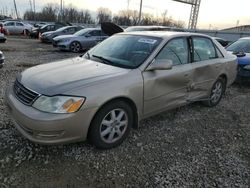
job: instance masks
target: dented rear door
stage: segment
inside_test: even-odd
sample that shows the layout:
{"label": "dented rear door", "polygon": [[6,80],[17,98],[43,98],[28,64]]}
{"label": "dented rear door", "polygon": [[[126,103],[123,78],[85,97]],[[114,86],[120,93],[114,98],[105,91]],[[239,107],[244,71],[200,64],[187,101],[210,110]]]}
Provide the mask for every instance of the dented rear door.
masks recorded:
{"label": "dented rear door", "polygon": [[212,40],[206,37],[202,37],[198,36],[200,37],[192,37],[193,50],[192,57],[192,71],[191,78],[192,80],[188,86],[189,93],[188,97],[190,101],[196,101],[202,98],[206,99],[209,94],[213,84],[215,82],[219,75],[221,71],[226,60],[225,59],[214,44]]}

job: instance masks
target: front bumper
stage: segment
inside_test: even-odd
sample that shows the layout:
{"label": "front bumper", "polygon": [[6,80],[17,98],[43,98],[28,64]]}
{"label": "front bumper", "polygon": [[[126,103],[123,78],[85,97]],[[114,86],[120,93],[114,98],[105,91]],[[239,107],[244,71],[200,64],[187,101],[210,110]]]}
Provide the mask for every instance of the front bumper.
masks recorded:
{"label": "front bumper", "polygon": [[15,126],[23,136],[34,142],[42,144],[61,144],[82,141],[86,140],[89,126],[93,117],[97,110],[96,108],[87,109],[81,110],[75,113],[69,114],[55,114],[42,112],[33,108],[33,107],[25,105],[18,100],[15,95],[12,87],[9,87],[6,92],[6,102],[9,109],[10,113],[13,118]]}
{"label": "front bumper", "polygon": [[244,66],[246,65],[238,65],[238,70],[237,77],[250,78],[250,70],[249,69],[245,69]]}
{"label": "front bumper", "polygon": [[4,42],[3,43],[7,40],[5,37],[0,37],[0,42]]}
{"label": "front bumper", "polygon": [[68,42],[62,42],[58,41],[60,42],[56,41],[53,40],[52,44],[54,45],[52,46],[59,48],[61,50],[65,50],[69,51],[70,49],[70,43]]}
{"label": "front bumper", "polygon": [[33,38],[38,38],[39,37],[39,33],[37,31],[33,31],[30,33],[30,37]]}
{"label": "front bumper", "polygon": [[40,38],[41,42],[48,43],[52,43],[52,39],[47,37],[41,36]]}

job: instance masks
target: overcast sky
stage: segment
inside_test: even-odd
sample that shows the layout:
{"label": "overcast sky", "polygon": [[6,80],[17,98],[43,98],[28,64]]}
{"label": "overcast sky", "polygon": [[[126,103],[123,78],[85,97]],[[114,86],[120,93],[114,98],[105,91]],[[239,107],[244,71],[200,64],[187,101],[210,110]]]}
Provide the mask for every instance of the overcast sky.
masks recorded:
{"label": "overcast sky", "polygon": [[[198,27],[201,28],[207,29],[210,27],[218,29],[228,27],[232,27],[237,25],[237,21],[241,25],[250,24],[250,13],[249,9],[250,5],[250,0],[238,0],[235,2],[231,0],[201,0],[201,4],[199,17],[198,22]],[[184,21],[187,25],[188,23],[191,7],[192,6],[188,5],[172,1],[173,0],[143,0],[143,12],[151,13],[155,15],[159,15],[167,9],[168,16],[172,16],[175,20],[179,20]],[[127,9],[128,4],[128,0],[64,0],[65,5],[72,4],[80,9],[89,9],[94,11],[101,7],[105,7],[111,9],[114,13],[120,11],[118,10]],[[29,0],[16,0],[18,11],[22,13],[29,8]],[[14,9],[13,0],[0,0],[0,10],[8,8],[9,12]],[[49,2],[54,3],[60,3],[60,0],[36,0],[36,8],[38,12],[43,5]],[[130,0],[129,9],[139,9],[140,0]]]}

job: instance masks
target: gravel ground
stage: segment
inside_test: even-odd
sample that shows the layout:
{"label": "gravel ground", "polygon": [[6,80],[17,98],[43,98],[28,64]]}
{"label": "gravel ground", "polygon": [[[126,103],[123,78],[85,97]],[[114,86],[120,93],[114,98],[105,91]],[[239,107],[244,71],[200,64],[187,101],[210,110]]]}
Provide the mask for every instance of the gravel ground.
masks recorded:
{"label": "gravel ground", "polygon": [[160,188],[165,187],[250,187],[250,86],[247,82],[243,85],[234,85],[228,89],[225,96],[219,105],[213,108],[207,108],[197,103],[155,116],[143,121],[140,128],[132,131],[129,137],[120,147],[105,151],[98,150],[87,143],[80,143],[56,146],[43,146],[32,143],[23,137],[14,127],[4,102],[4,95],[5,87],[14,79],[17,73],[31,66],[65,58],[77,56],[76,54],[60,52],[48,45],[42,44],[36,40],[17,38],[8,38],[7,44],[0,44],[0,48],[6,56],[6,65],[0,71],[0,86],[1,90],[0,101],[0,187],[18,187],[33,188],[44,187],[48,188],[63,187],[152,187]]}

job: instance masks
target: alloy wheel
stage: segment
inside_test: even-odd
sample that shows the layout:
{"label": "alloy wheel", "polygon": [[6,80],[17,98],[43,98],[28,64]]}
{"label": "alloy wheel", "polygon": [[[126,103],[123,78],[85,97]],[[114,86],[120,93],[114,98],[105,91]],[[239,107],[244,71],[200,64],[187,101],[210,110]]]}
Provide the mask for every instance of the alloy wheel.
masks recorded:
{"label": "alloy wheel", "polygon": [[77,42],[73,42],[70,47],[71,51],[77,53],[75,52],[79,52],[81,48],[81,45]]}
{"label": "alloy wheel", "polygon": [[113,143],[122,138],[122,137],[125,133],[128,126],[128,116],[126,112],[122,109],[114,109],[107,113],[107,114],[103,119],[101,122],[100,130],[100,134],[101,138],[105,143],[109,143],[109,144]]}
{"label": "alloy wheel", "polygon": [[212,90],[211,97],[211,102],[213,103],[217,103],[220,99],[223,92],[223,87],[222,82],[218,81],[217,81],[214,86]]}

